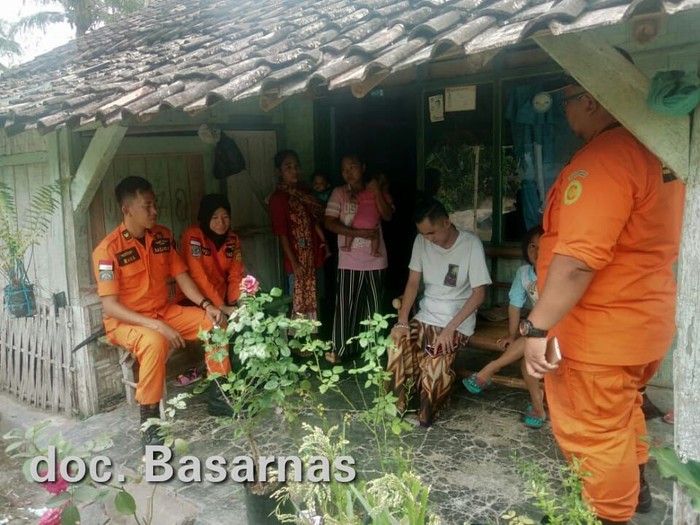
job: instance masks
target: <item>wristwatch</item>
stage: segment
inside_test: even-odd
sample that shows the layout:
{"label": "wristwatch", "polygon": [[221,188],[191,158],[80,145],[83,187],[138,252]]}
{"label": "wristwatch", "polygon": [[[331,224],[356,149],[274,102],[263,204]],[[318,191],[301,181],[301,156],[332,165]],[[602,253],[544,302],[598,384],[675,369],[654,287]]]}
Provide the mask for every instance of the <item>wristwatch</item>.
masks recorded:
{"label": "wristwatch", "polygon": [[524,337],[541,338],[546,338],[548,331],[536,328],[535,328],[531,321],[527,319],[522,319],[519,325],[519,331],[520,335]]}

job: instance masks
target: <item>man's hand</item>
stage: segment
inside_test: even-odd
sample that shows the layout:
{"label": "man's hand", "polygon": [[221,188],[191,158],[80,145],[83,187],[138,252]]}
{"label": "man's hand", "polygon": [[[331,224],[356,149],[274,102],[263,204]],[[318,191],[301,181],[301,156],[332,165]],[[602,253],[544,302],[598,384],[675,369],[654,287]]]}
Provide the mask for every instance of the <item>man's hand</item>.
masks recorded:
{"label": "man's hand", "polygon": [[395,345],[398,345],[401,339],[410,337],[410,329],[406,327],[394,326],[390,332],[390,336],[394,342]]}
{"label": "man's hand", "polygon": [[448,353],[453,351],[454,345],[454,341],[455,329],[448,325],[442,329],[440,333],[436,338],[433,343],[433,348],[440,353]]}
{"label": "man's hand", "polygon": [[172,327],[168,324],[162,321],[157,321],[157,324],[154,330],[165,337],[169,344],[171,348],[178,349],[184,348],[186,343],[184,339],[179,332]]}
{"label": "man's hand", "polygon": [[547,339],[543,337],[539,338],[530,337],[525,340],[525,352],[524,356],[527,372],[532,376],[538,379],[558,368],[558,365],[553,365],[548,362],[545,357],[546,353]]}
{"label": "man's hand", "polygon": [[220,309],[210,304],[205,307],[205,312],[208,318],[215,324],[220,324],[224,321],[225,317],[223,313]]}

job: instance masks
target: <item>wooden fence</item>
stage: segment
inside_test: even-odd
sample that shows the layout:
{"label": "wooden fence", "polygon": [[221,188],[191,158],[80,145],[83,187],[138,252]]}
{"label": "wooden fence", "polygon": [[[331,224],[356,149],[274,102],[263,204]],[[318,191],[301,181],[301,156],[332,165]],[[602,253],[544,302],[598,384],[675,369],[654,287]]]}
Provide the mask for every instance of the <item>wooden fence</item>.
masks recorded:
{"label": "wooden fence", "polygon": [[70,308],[61,308],[56,312],[53,304],[37,304],[37,314],[29,318],[14,318],[3,307],[0,300],[0,390],[5,391],[19,400],[41,409],[72,415],[77,406],[76,399],[74,358],[71,352],[71,330],[72,319]]}

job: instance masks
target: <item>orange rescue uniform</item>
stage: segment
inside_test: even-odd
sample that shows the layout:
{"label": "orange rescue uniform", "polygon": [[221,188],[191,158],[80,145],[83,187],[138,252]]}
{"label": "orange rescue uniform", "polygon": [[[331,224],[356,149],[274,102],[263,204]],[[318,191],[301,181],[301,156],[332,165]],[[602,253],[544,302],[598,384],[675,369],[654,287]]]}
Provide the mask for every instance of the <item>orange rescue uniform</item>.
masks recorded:
{"label": "orange rescue uniform", "polygon": [[[196,340],[199,328],[210,329],[212,324],[204,311],[196,307],[182,307],[168,301],[169,288],[167,280],[188,270],[177,253],[170,231],[159,224],[146,232],[143,244],[132,237],[123,223],[102,240],[93,252],[93,265],[100,297],[116,295],[123,306],[142,315],[164,321],[180,333],[185,340]],[[104,322],[107,336],[112,343],[123,347],[134,354],[139,362],[139,378],[135,398],[140,404],[154,404],[161,400],[165,375],[165,364],[170,346],[167,340],[159,333],[148,328],[127,324],[105,315]],[[225,374],[230,371],[230,364],[227,358],[220,362],[207,357],[208,371]]]}
{"label": "orange rescue uniform", "polygon": [[618,126],[603,131],[582,148],[562,171],[548,194],[537,266],[540,295],[547,279],[547,272],[554,254],[573,257],[584,262],[596,272],[589,286],[577,304],[549,334],[559,339],[563,359],[558,369],[545,377],[545,386],[555,437],[567,457],[586,458],[582,469],[594,475],[584,478],[584,494],[601,518],[616,521],[628,521],[635,512],[639,490],[639,466],[648,460],[648,446],[638,438],[646,433],[646,424],[641,410],[642,398],[638,391],[653,375],[670,346],[675,332],[676,283],[673,266],[678,255],[685,191],[684,185],[671,175],[663,174],[659,160],[622,127]]}
{"label": "orange rescue uniform", "polygon": [[226,240],[218,250],[212,241],[206,237],[199,226],[191,226],[184,231],[180,248],[180,252],[192,278],[202,293],[218,307],[224,305],[234,305],[240,295],[240,286],[243,276],[243,263],[239,238],[233,231],[229,230]]}

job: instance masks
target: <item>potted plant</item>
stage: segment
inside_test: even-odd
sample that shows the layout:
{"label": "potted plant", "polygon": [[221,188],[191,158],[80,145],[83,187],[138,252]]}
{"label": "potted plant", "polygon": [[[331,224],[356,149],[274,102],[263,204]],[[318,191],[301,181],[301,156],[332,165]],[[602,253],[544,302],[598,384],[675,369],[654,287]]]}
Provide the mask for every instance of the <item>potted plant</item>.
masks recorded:
{"label": "potted plant", "polygon": [[51,224],[51,217],[59,206],[60,183],[56,182],[41,187],[33,193],[28,207],[24,212],[22,220],[17,209],[12,188],[0,181],[0,273],[6,282],[4,289],[4,306],[15,317],[28,317],[34,315],[36,307],[33,285],[29,281],[26,268],[29,264],[25,259],[27,252],[46,235]]}
{"label": "potted plant", "polygon": [[[230,418],[219,418],[220,423],[233,427],[234,439],[243,438],[250,458],[261,458],[260,448],[256,431],[266,415],[275,410],[281,411],[289,420],[295,416],[294,408],[303,400],[311,385],[307,378],[308,364],[296,364],[291,354],[323,354],[328,344],[314,338],[314,333],[320,323],[301,317],[291,319],[286,316],[286,307],[282,292],[278,287],[267,293],[259,291],[258,282],[250,275],[242,281],[239,306],[229,319],[226,328],[216,327],[199,335],[208,350],[212,350],[214,359],[224,357],[229,347],[232,354],[232,371],[226,376],[212,374],[208,379],[211,388],[219,388],[231,408],[232,414]],[[270,497],[277,485],[273,480],[265,480],[267,473],[257,472],[254,481],[245,486],[250,523],[266,523],[268,515],[274,511],[275,503]],[[194,390],[199,393],[208,387],[205,383]]]}

